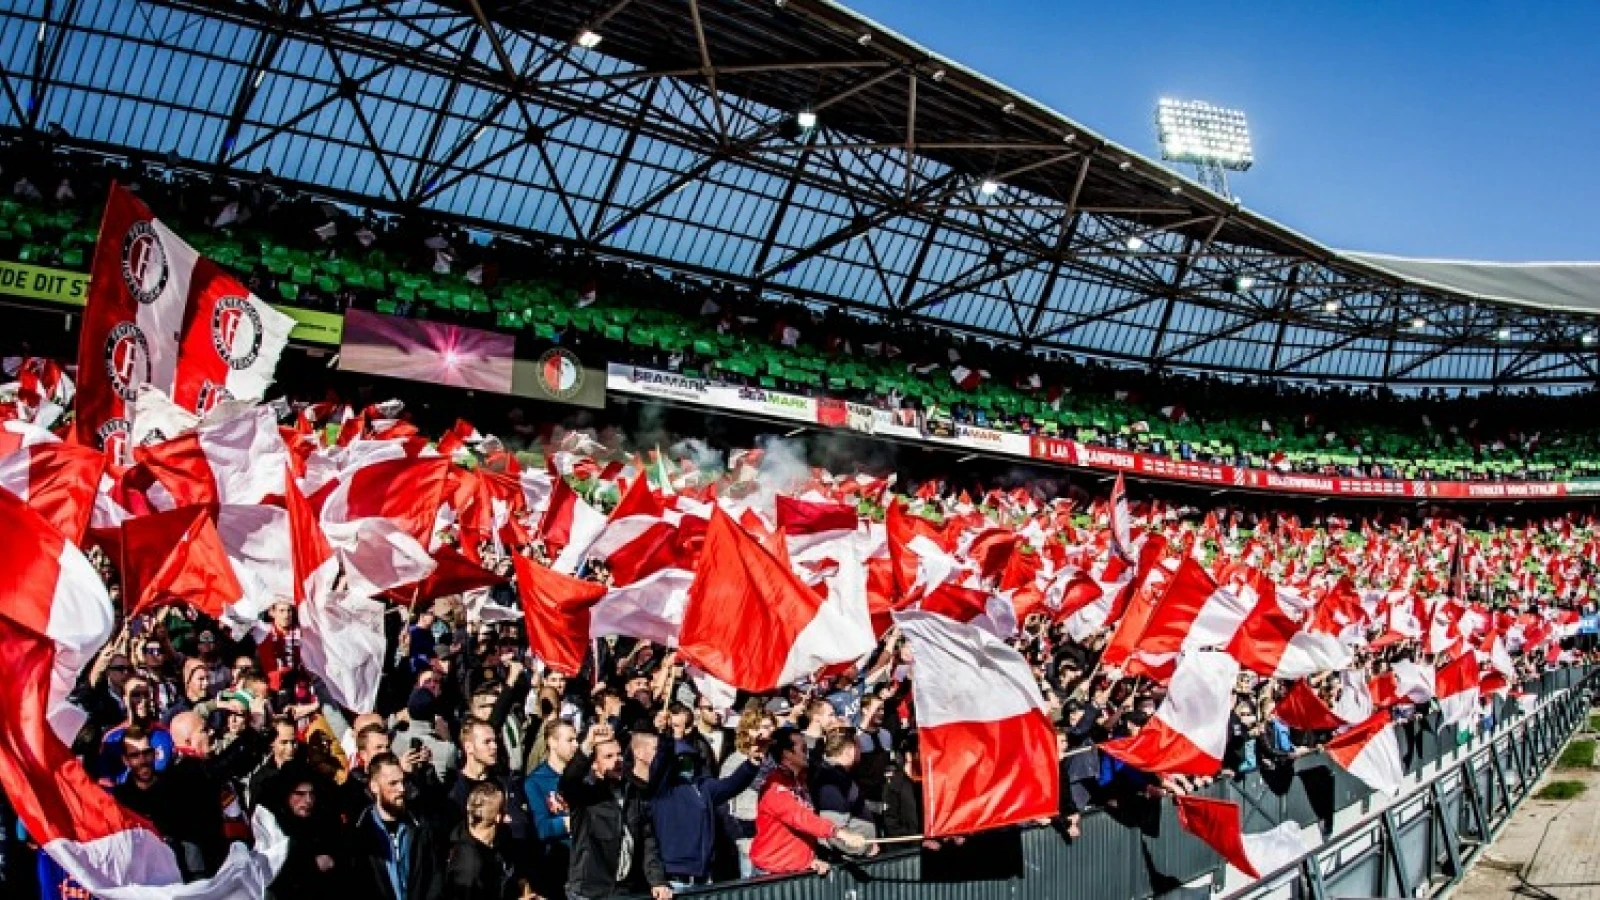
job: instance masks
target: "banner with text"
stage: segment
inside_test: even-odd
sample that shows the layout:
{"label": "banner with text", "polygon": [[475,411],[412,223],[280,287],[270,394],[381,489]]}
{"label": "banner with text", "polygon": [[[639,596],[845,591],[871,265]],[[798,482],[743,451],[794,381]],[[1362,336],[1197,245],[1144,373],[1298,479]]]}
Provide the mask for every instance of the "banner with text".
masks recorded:
{"label": "banner with text", "polygon": [[1094,446],[1071,440],[1017,434],[955,422],[942,411],[925,420],[913,410],[887,410],[826,398],[810,398],[759,388],[722,385],[706,379],[612,363],[608,368],[607,387],[611,391],[774,419],[915,441],[980,453],[1022,458],[1076,468],[1122,472],[1151,478],[1213,487],[1324,496],[1426,500],[1510,501],[1600,495],[1600,479],[1559,482],[1471,482],[1354,478],[1295,473],[1179,460],[1143,453]]}

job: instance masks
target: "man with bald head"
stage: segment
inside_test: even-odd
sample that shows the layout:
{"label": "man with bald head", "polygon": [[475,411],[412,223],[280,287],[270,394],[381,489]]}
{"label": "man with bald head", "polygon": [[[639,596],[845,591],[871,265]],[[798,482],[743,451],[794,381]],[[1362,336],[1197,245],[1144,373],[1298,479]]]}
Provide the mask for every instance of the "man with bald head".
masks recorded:
{"label": "man with bald head", "polygon": [[185,839],[197,846],[208,874],[214,872],[226,854],[226,840],[224,835],[222,782],[211,758],[212,738],[205,721],[196,712],[180,712],[172,720],[168,728],[175,748],[175,755],[165,774],[185,808]]}
{"label": "man with bald head", "polygon": [[128,727],[118,744],[123,757],[124,769],[112,791],[118,802],[147,819],[173,849],[185,882],[213,875],[227,852],[223,829],[220,787],[207,771],[202,748],[209,749],[209,735],[193,713],[183,713],[172,720],[173,756],[163,771],[155,766],[156,754],[151,741],[152,732],[136,724]]}

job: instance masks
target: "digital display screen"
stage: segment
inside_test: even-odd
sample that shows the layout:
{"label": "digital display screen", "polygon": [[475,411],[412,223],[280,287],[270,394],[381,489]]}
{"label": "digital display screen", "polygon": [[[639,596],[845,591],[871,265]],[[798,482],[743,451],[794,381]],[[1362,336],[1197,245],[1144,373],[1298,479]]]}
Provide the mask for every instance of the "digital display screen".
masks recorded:
{"label": "digital display screen", "polygon": [[516,347],[515,336],[450,324],[389,316],[351,309],[345,313],[339,369],[475,390],[512,394]]}

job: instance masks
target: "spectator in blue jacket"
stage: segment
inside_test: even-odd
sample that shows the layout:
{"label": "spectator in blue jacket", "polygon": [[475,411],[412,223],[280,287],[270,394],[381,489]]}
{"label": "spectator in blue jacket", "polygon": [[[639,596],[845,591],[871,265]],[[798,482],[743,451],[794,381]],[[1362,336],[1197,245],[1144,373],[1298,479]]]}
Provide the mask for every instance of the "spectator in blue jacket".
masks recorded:
{"label": "spectator in blue jacket", "polygon": [[546,722],[542,731],[548,756],[524,781],[524,788],[541,852],[541,862],[537,869],[541,882],[534,885],[535,891],[542,897],[559,897],[564,895],[572,843],[570,809],[560,792],[559,783],[561,776],[579,749],[577,729],[569,720],[553,718]]}
{"label": "spectator in blue jacket", "polygon": [[761,770],[756,761],[765,754],[765,744],[752,748],[752,757],[726,777],[712,777],[703,756],[692,743],[664,737],[661,741],[651,772],[651,804],[656,834],[665,870],[675,890],[709,883],[713,864],[717,824],[716,809],[749,788]]}

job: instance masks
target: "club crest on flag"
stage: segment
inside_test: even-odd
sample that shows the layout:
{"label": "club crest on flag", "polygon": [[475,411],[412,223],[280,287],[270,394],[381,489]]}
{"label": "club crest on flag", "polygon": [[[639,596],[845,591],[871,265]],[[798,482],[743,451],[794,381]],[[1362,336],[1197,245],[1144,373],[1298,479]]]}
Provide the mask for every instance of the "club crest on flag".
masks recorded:
{"label": "club crest on flag", "polygon": [[539,361],[539,370],[543,385],[549,393],[562,400],[576,395],[583,385],[584,375],[582,365],[571,352],[562,348],[554,348],[542,355]]}
{"label": "club crest on flag", "polygon": [[149,305],[158,298],[166,285],[169,275],[166,253],[159,236],[149,220],[139,220],[131,226],[123,239],[122,274],[132,296],[142,304]]}
{"label": "club crest on flag", "polygon": [[131,424],[127,419],[118,417],[107,420],[96,431],[97,444],[112,460],[127,460],[128,442],[131,435]]}
{"label": "club crest on flag", "polygon": [[121,322],[112,328],[107,338],[105,348],[105,362],[107,374],[114,390],[123,399],[130,402],[136,399],[139,385],[149,382],[151,374],[151,361],[149,344],[142,330],[134,322]]}
{"label": "club crest on flag", "polygon": [[233,395],[224,386],[207,379],[202,384],[197,395],[196,412],[201,415],[208,413],[225,400],[234,399]]}
{"label": "club crest on flag", "polygon": [[218,354],[234,372],[248,369],[258,359],[264,335],[264,329],[260,314],[246,298],[237,296],[226,296],[217,301],[211,320],[212,343]]}

